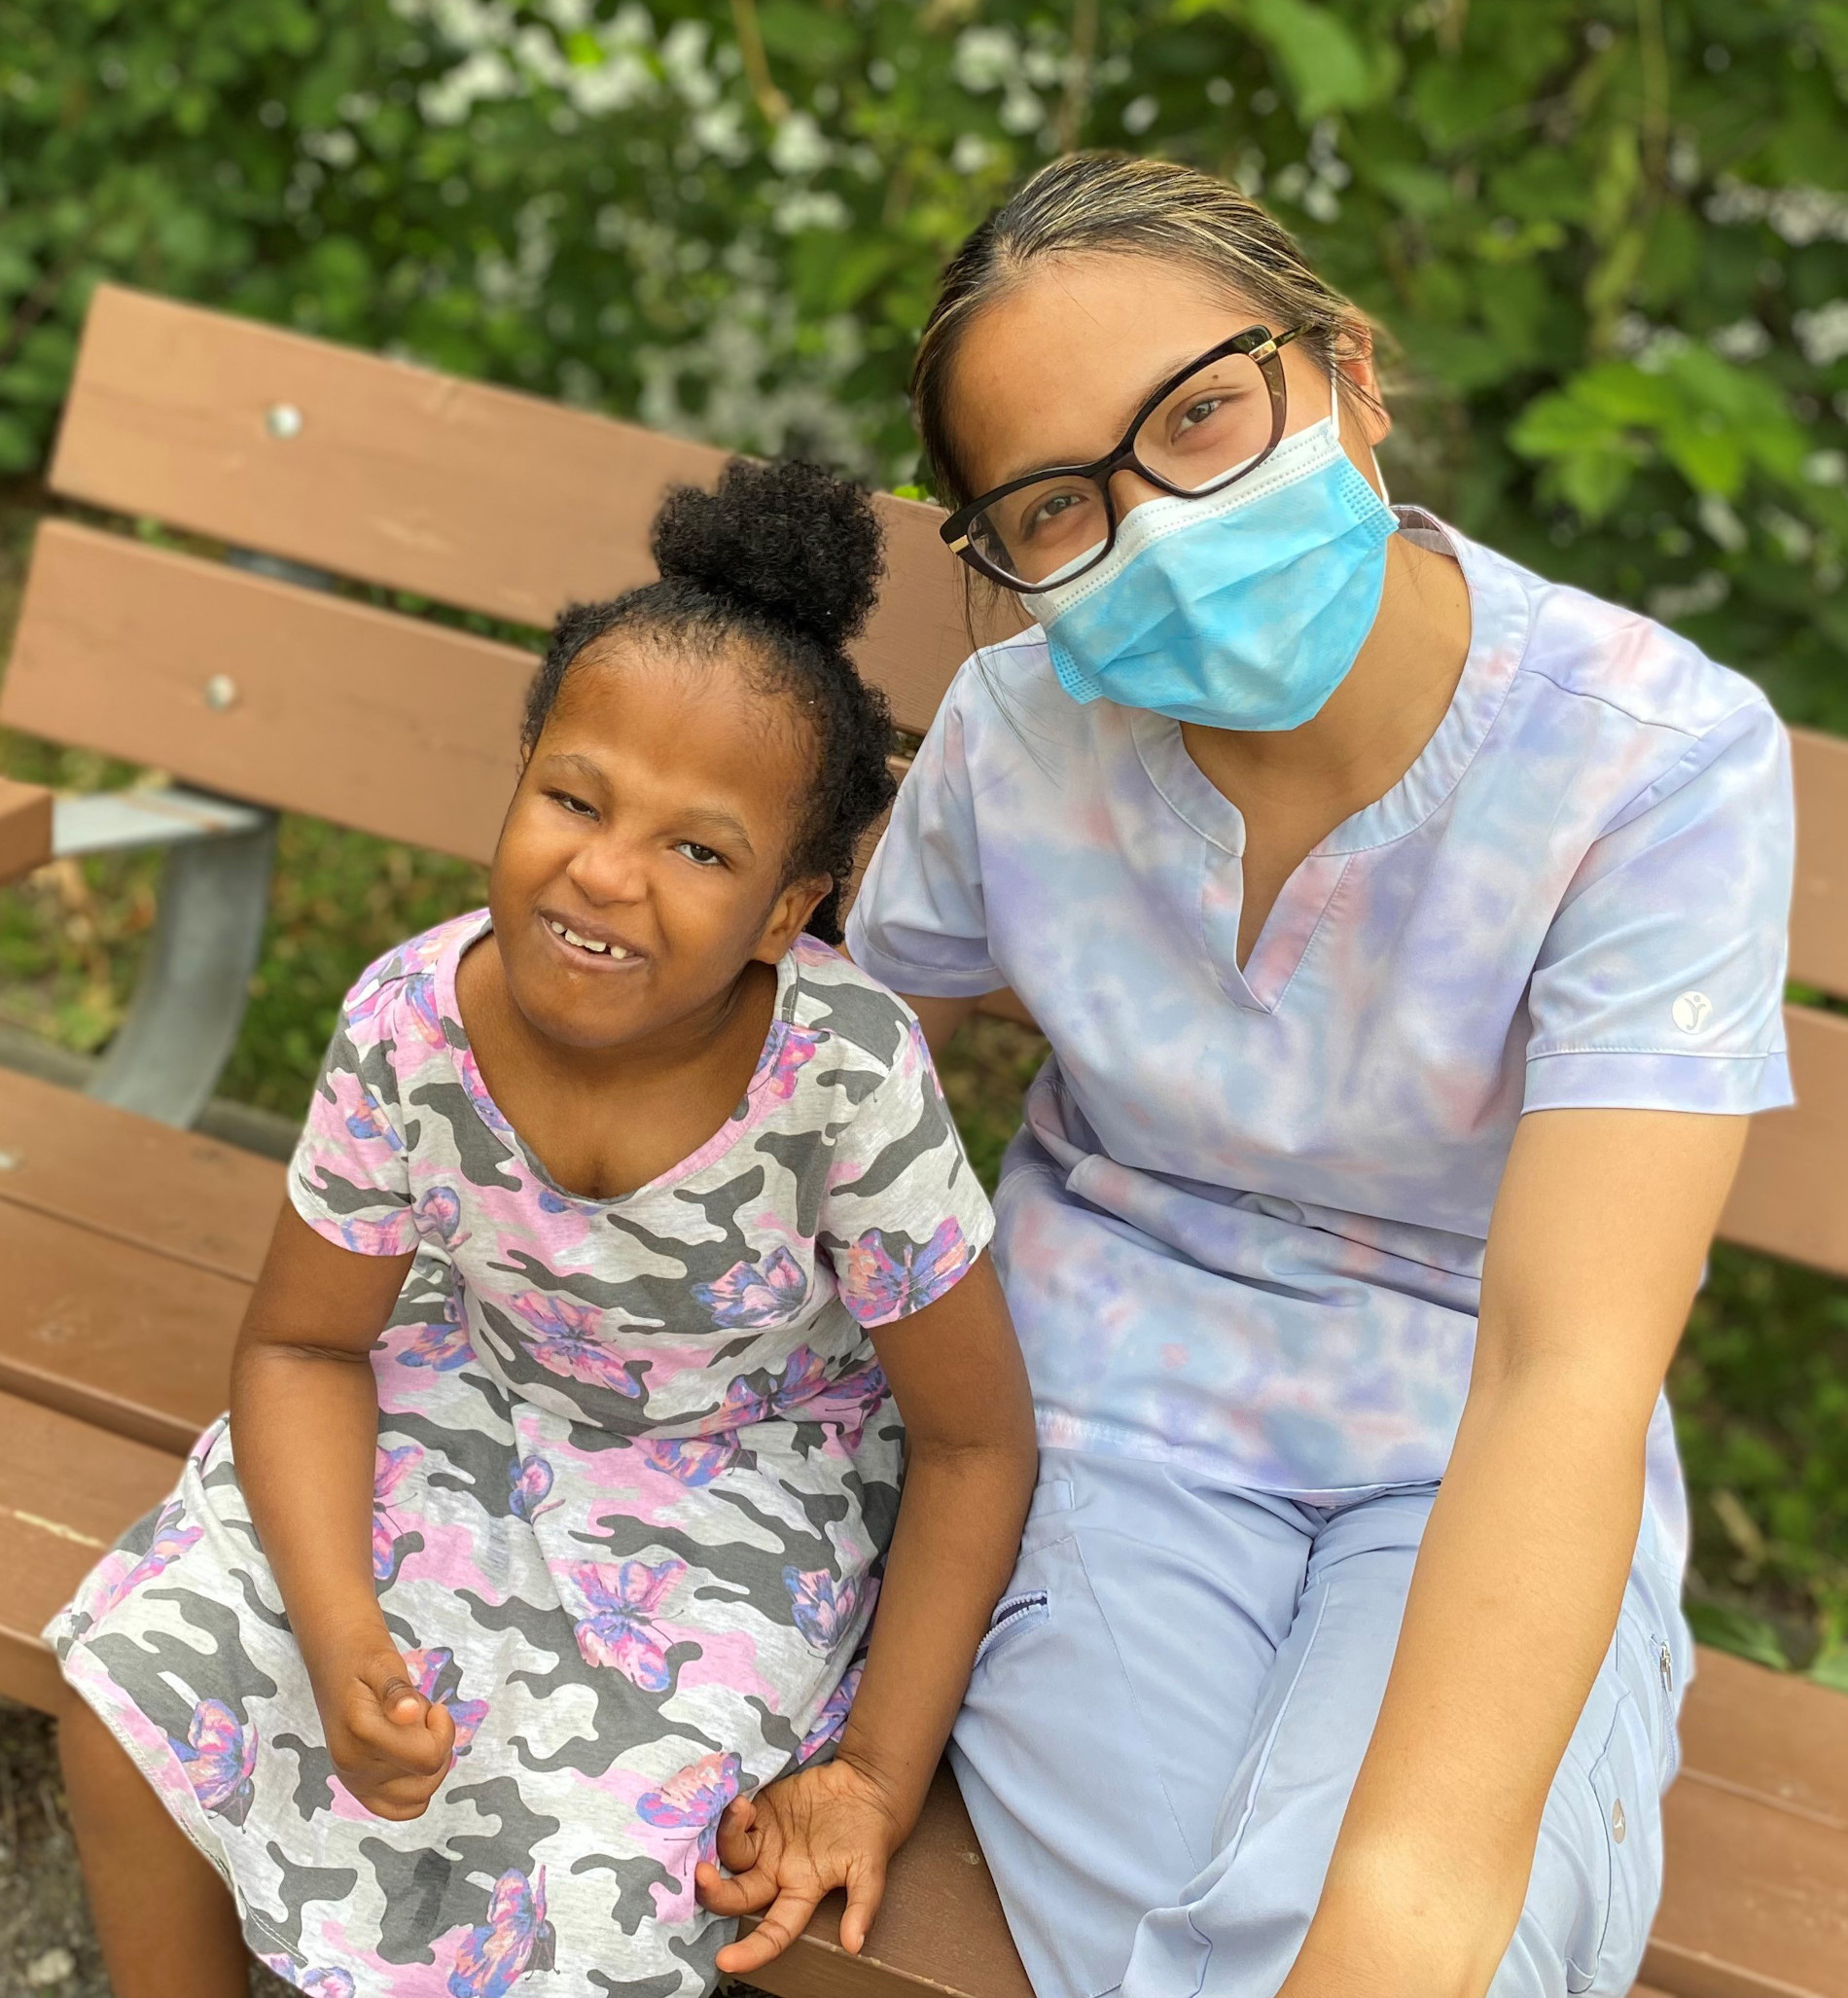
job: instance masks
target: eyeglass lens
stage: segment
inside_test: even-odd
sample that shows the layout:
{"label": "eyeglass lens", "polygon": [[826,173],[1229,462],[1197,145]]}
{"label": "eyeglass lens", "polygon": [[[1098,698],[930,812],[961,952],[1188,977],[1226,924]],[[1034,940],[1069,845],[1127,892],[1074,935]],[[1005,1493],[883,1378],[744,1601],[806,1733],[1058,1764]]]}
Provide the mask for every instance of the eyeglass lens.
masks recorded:
{"label": "eyeglass lens", "polygon": [[[1262,369],[1246,355],[1232,353],[1207,362],[1174,388],[1142,422],[1133,441],[1138,463],[1188,495],[1201,495],[1226,483],[1270,445],[1273,406]],[[976,517],[969,529],[971,541],[997,569],[1036,589],[1096,552],[1109,536],[1104,491],[1098,482],[1081,475],[1057,475],[1009,492]]]}

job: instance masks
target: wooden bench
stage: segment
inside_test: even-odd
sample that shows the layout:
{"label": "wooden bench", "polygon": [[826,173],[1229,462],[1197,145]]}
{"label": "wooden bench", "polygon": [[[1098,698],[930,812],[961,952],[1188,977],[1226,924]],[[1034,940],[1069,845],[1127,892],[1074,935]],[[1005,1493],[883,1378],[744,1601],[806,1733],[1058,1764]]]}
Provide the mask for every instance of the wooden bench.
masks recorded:
{"label": "wooden bench", "polygon": [[[0,785],[0,874],[15,875],[52,855],[152,842],[168,849],[157,932],[126,1025],[85,1096],[0,1070],[0,1694],[55,1710],[62,1686],[36,1633],[102,1548],[167,1490],[188,1442],[224,1405],[231,1343],[281,1194],[281,1168],[191,1131],[235,1036],[264,910],[277,811],[299,811],[455,855],[487,858],[505,800],[529,653],[363,599],[358,584],[536,626],[568,598],[602,595],[647,576],[646,526],[666,482],[711,480],[722,453],[611,421],[113,288],[96,296],[50,482],[64,499],[196,536],[208,552],[184,553],[63,517],[41,526],[0,711],[6,726],[158,768],[163,780],[127,796],[53,800],[32,786]],[[1644,1980],[1676,1998],[1848,1998],[1848,1700],[1708,1651],[1687,1704],[1685,1773],[1668,1798],[1669,1879]],[[862,1959],[837,1950],[832,1911],[761,1980],[785,1998],[1031,1998],[952,1781],[942,1773]],[[1799,1007],[1789,1017],[1801,1110],[1760,1122],[1724,1225],[1729,1239],[1842,1274],[1848,1262],[1848,1018]],[[923,731],[966,645],[960,592],[928,507],[887,500],[893,577],[861,656],[908,731]],[[1848,744],[1798,737],[1803,843],[1793,972],[1806,986],[1848,997]]]}

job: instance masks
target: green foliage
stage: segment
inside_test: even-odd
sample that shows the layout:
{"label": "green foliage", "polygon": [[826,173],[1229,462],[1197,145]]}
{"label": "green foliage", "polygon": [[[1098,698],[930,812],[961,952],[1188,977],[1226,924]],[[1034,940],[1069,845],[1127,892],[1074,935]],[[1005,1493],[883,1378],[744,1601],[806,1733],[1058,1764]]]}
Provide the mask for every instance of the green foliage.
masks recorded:
{"label": "green foliage", "polygon": [[891,482],[915,476],[903,382],[941,258],[1013,181],[1064,143],[1127,144],[1199,161],[1263,195],[1336,280],[1394,333],[1402,355],[1394,483],[1540,568],[1650,609],[1765,680],[1789,716],[1848,728],[1848,152],[1846,0],[1534,0],[1472,8],[1462,0],[0,0],[0,469],[29,470],[47,447],[89,286],[108,275],[759,449],[800,446]]}
{"label": "green foliage", "polygon": [[1824,1277],[1729,1247],[1715,1249],[1708,1284],[1696,1302],[1669,1383],[1692,1503],[1694,1550],[1689,1588],[1697,1635],[1766,1661],[1805,1664],[1815,1677],[1848,1690],[1848,1291]]}

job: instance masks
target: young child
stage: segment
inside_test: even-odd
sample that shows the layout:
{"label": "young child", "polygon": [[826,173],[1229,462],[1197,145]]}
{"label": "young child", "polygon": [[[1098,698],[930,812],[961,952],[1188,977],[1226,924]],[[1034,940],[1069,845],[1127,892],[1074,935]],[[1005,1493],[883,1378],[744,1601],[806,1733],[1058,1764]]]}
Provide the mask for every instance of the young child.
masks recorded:
{"label": "young child", "polygon": [[[693,1997],[773,1957],[834,1884],[849,1888],[842,1939],[856,1948],[923,1797],[1016,1545],[1036,1461],[1026,1382],[984,1246],[992,1225],[906,1009],[830,947],[858,841],[889,801],[887,712],[842,652],[874,600],[880,533],[866,498],[809,466],[730,464],[716,493],[676,491],[655,523],[659,582],[562,617],[528,698],[520,774],[494,859],[488,906],[409,942],[363,975],[344,1004],[239,1342],[231,1412],[199,1440],[173,1497],[101,1562],[51,1632],[73,1689],[63,1756],[87,1879],[117,1998],[242,1998],[245,1943],[297,1988],[328,1998]],[[764,1928],[726,1948],[737,1914],[768,1908]]]}

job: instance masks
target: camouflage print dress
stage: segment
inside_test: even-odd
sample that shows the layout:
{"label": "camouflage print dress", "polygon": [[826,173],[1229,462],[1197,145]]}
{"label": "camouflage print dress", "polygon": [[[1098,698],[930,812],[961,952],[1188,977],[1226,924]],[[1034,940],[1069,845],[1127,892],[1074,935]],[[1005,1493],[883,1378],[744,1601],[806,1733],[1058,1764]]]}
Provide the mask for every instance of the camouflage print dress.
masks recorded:
{"label": "camouflage print dress", "polygon": [[695,1908],[693,1873],[726,1803],[831,1746],[848,1706],[898,1497],[900,1428],[866,1335],[942,1297],[986,1242],[992,1217],[957,1143],[915,1023],[896,1000],[828,947],[805,938],[781,964],[774,1020],[745,1099],[698,1152],[631,1195],[591,1201],[557,1189],[489,1098],[458,1019],[455,968],[487,920],[477,912],[417,938],[365,974],[349,995],[289,1179],[295,1207],[318,1232],[361,1254],[419,1253],[374,1362],[379,1403],[372,1561],[385,1622],[424,1691],[452,1713],[458,1758],[425,1815],[404,1825],[373,1818],[335,1780],[303,1665],[244,1505],[226,1421],[200,1438],[173,1497],[102,1561],[51,1629],[69,1681],[120,1737],[174,1816],[234,1888],[253,1949],[298,1988],[329,1998],[692,1998],[714,1982],[714,1955],[729,1930]]}

